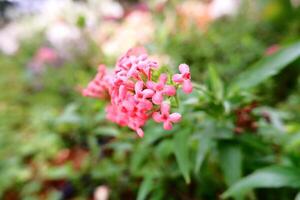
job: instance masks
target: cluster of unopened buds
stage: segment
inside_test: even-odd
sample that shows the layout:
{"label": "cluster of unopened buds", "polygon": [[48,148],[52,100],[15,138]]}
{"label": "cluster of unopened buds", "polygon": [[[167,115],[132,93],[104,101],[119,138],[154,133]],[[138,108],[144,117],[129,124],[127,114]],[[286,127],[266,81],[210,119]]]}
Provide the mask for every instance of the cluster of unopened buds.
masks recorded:
{"label": "cluster of unopened buds", "polygon": [[172,123],[178,123],[181,119],[181,115],[175,112],[171,114],[171,103],[170,98],[175,98],[177,89],[181,87],[184,93],[188,94],[192,92],[192,84],[190,74],[189,66],[185,64],[178,65],[180,73],[170,76],[164,73],[160,73],[159,66],[157,62],[149,58],[144,48],[132,48],[116,62],[116,66],[113,73],[108,73],[104,65],[100,65],[96,77],[90,82],[86,88],[82,90],[82,95],[100,99],[107,99],[109,102],[106,108],[107,118],[121,126],[126,126],[135,131],[142,138],[144,134],[142,128],[151,117],[158,123],[163,123],[164,130],[172,130]]}

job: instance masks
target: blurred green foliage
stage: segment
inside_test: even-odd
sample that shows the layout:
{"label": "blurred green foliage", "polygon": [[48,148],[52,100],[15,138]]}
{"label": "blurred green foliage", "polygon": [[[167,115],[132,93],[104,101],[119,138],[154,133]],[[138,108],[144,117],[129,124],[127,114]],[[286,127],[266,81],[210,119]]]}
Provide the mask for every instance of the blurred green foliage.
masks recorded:
{"label": "blurred green foliage", "polygon": [[[253,12],[243,12],[234,18],[225,18],[215,22],[205,31],[200,31],[194,28],[190,30],[166,33],[151,47],[171,56],[174,63],[184,62],[191,65],[192,77],[195,82],[195,91],[188,99],[182,94],[183,101],[180,110],[183,115],[183,121],[170,132],[166,132],[160,127],[153,123],[146,124],[144,139],[138,139],[130,130],[116,126],[105,119],[104,105],[99,101],[82,97],[79,91],[95,74],[95,63],[110,62],[110,58],[105,58],[90,44],[91,52],[84,56],[67,61],[60,67],[47,67],[43,74],[34,74],[27,67],[37,48],[43,44],[43,38],[39,37],[23,44],[20,52],[12,57],[0,55],[0,132],[0,199],[91,199],[96,186],[105,185],[111,189],[111,199],[216,199],[223,198],[246,199],[294,199],[300,187],[299,179],[300,155],[300,108],[299,43],[300,26],[299,21],[299,9],[293,8],[285,0],[263,1],[259,16],[253,16]],[[266,48],[274,44],[279,44],[283,50],[271,56],[265,56]],[[85,23],[84,15],[79,17],[77,24],[84,29]]]}

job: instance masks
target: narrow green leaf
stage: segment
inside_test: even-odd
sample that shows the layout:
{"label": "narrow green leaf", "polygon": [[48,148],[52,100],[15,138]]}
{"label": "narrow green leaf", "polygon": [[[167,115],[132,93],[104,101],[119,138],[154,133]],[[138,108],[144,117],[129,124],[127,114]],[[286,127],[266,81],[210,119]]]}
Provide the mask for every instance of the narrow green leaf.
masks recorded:
{"label": "narrow green leaf", "polygon": [[210,150],[211,146],[212,146],[212,142],[210,138],[208,137],[201,137],[199,140],[198,150],[196,159],[195,172],[196,174],[199,173],[200,170],[203,162],[206,156]]}
{"label": "narrow green leaf", "polygon": [[154,186],[153,179],[153,177],[149,175],[149,176],[146,177],[143,181],[140,188],[139,189],[137,197],[137,200],[145,200],[147,196],[150,193]]}
{"label": "narrow green leaf", "polygon": [[285,187],[300,188],[300,171],[298,168],[279,166],[272,166],[262,169],[258,170],[252,174],[244,178],[236,183],[226,191],[222,194],[222,198],[226,198],[243,195],[255,188],[274,188]]}
{"label": "narrow green leaf", "polygon": [[300,57],[300,42],[291,45],[287,47],[282,49],[276,53],[270,56],[264,58],[259,61],[247,70],[239,75],[235,80],[232,85],[234,87],[241,89],[245,89],[253,87],[259,84],[268,78],[276,74],[285,67],[287,66],[298,58]]}
{"label": "narrow green leaf", "polygon": [[235,144],[225,143],[221,143],[220,146],[220,157],[221,167],[224,175],[225,181],[228,186],[230,186],[240,179],[242,174],[242,154],[241,150],[239,146]]}
{"label": "narrow green leaf", "polygon": [[180,170],[185,179],[186,183],[190,183],[190,178],[189,174],[190,166],[190,162],[188,148],[188,141],[189,129],[184,130],[186,131],[175,133],[174,138],[174,151],[177,162]]}
{"label": "narrow green leaf", "polygon": [[218,99],[220,101],[222,100],[224,95],[224,91],[223,84],[219,76],[219,75],[215,69],[211,66],[210,65],[209,69],[210,85],[211,89],[213,92],[217,100]]}
{"label": "narrow green leaf", "polygon": [[130,170],[133,172],[137,172],[141,167],[143,163],[148,157],[149,159],[149,146],[147,146],[144,144],[143,144],[136,147],[136,151],[139,152],[139,153],[132,155],[132,157],[130,161]]}

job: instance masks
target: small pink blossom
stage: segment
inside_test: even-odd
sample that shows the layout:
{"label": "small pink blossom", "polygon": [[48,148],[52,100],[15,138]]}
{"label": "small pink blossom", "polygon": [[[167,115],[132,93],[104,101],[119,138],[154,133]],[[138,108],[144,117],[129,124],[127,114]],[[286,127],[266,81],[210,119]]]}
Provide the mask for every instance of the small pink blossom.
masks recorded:
{"label": "small pink blossom", "polygon": [[109,79],[106,75],[106,70],[105,65],[100,65],[98,68],[98,72],[95,78],[88,84],[87,88],[83,89],[82,91],[82,95],[94,98],[98,98],[102,99],[106,97],[108,91],[109,83]]}
{"label": "small pink blossom", "polygon": [[191,93],[193,89],[191,79],[189,66],[185,64],[180,64],[179,67],[180,74],[177,74],[173,75],[173,80],[175,83],[182,84],[183,93],[184,91],[187,94]]}
{"label": "small pink blossom", "polygon": [[168,85],[166,85],[167,79],[167,75],[165,74],[161,74],[159,78],[159,82],[157,83],[156,83],[152,81],[148,81],[147,83],[147,87],[155,91],[154,95],[152,96],[152,100],[154,104],[159,105],[162,103],[163,99],[163,95],[172,96],[173,96],[176,94],[176,90],[174,86]]}
{"label": "small pink blossom", "polygon": [[180,121],[181,119],[181,115],[178,113],[174,113],[170,114],[170,105],[167,103],[162,103],[160,113],[159,112],[155,112],[153,113],[153,117],[154,121],[158,122],[159,123],[163,123],[163,126],[165,130],[171,130],[172,128],[172,123],[176,123]]}
{"label": "small pink blossom", "polygon": [[35,56],[35,59],[40,62],[43,63],[54,63],[58,58],[58,54],[51,48],[45,47],[41,47],[43,48],[40,48]]}

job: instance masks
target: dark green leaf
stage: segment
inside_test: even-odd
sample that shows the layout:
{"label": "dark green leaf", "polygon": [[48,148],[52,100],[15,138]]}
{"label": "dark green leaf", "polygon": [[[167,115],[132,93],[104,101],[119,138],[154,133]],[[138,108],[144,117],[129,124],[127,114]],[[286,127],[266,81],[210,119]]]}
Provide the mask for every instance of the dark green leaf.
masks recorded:
{"label": "dark green leaf", "polygon": [[200,170],[203,162],[210,149],[212,145],[212,140],[208,137],[201,137],[199,140],[198,152],[197,153],[195,169],[195,173],[199,173]]}
{"label": "dark green leaf", "polygon": [[232,86],[240,89],[244,89],[253,87],[259,84],[268,78],[276,74],[285,67],[287,66],[298,58],[300,57],[300,42],[298,42],[285,48],[270,56],[264,58],[255,64],[248,70],[242,73],[237,77]]}
{"label": "dark green leaf", "polygon": [[188,141],[189,129],[183,130],[185,131],[175,133],[174,138],[174,151],[177,162],[179,166],[179,168],[187,183],[190,183],[190,178],[189,174],[190,166],[189,162],[190,162],[189,158],[188,145]]}
{"label": "dark green leaf", "polygon": [[149,175],[149,176],[146,177],[143,181],[139,189],[137,197],[137,200],[145,200],[147,196],[151,191],[152,190],[154,185],[153,182],[153,177]]}
{"label": "dark green leaf", "polygon": [[274,188],[285,187],[300,188],[300,171],[298,168],[278,166],[272,166],[257,171],[239,181],[222,194],[222,198],[226,198],[243,195],[255,188]]}
{"label": "dark green leaf", "polygon": [[241,178],[242,172],[242,154],[241,150],[239,146],[234,144],[232,144],[224,143],[220,145],[220,158],[221,166],[224,176],[226,184],[229,186],[233,184]]}
{"label": "dark green leaf", "polygon": [[212,92],[213,90],[214,96],[215,96],[217,100],[221,101],[223,99],[224,93],[223,84],[219,76],[219,75],[215,69],[211,65],[209,68],[210,85]]}

